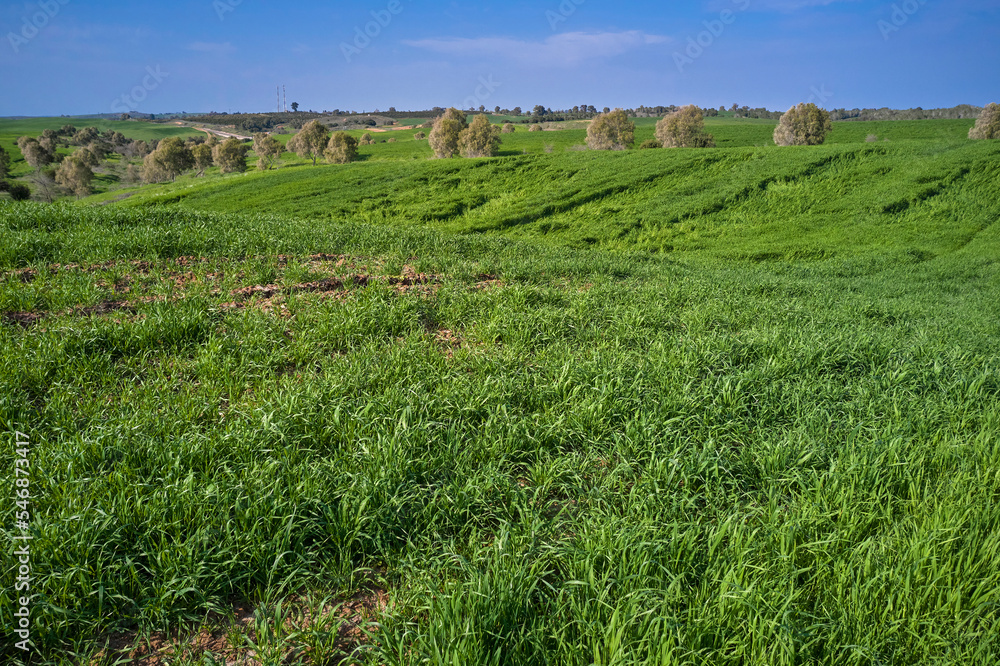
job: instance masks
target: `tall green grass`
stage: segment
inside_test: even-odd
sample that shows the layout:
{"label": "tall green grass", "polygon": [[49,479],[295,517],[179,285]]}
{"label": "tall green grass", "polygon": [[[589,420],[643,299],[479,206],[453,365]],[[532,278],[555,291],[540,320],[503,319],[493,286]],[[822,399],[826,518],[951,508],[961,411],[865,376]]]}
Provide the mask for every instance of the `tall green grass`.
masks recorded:
{"label": "tall green grass", "polygon": [[[964,236],[933,216],[906,216],[923,205],[967,214],[993,191],[987,148],[935,150],[924,188],[949,185],[884,221],[897,233],[921,238],[925,255],[877,251],[844,237],[833,259],[726,259],[725,241],[681,257],[527,243],[485,234],[452,235],[414,225],[336,221],[337,215],[267,216],[199,212],[169,207],[0,206],[0,270],[32,267],[38,272],[27,282],[20,273],[0,281],[0,311],[31,310],[49,315],[31,329],[0,323],[0,423],[31,435],[35,663],[86,663],[109,632],[200,625],[209,612],[230,613],[236,598],[261,604],[257,638],[274,664],[289,646],[277,602],[300,592],[344,598],[377,576],[391,596],[353,658],[365,664],[993,664],[1000,659],[1000,333],[997,225]],[[518,161],[527,185],[537,169],[562,170],[566,201],[574,179],[682,175],[682,164],[713,174],[738,192],[771,177],[759,152],[666,154],[646,164],[630,155]],[[433,290],[401,292],[379,282],[347,289],[342,299],[300,293],[286,297],[287,315],[223,308],[234,288],[315,280],[314,253],[350,255],[344,274],[399,275],[408,269],[437,277]],[[780,154],[794,178],[772,181],[739,200],[765,206],[771,184],[832,197],[832,173],[844,179],[839,196],[854,202],[855,190],[874,177],[853,173],[869,159],[889,159],[899,184],[916,152],[788,151]],[[392,174],[427,178],[424,198],[442,200],[448,178],[462,197],[501,162],[434,162],[410,173],[389,170],[381,183],[370,168],[290,170],[389,203],[416,181],[388,182]],[[14,564],[5,560],[0,610],[4,617],[3,656],[19,660],[10,634]],[[137,311],[85,318],[66,311],[111,299],[135,299]],[[919,188],[871,199],[866,220]],[[235,197],[249,197],[267,178],[230,179]],[[13,535],[11,504],[2,508],[4,533]],[[314,655],[317,664],[339,657],[330,645]],[[948,190],[955,169],[979,165]],[[0,464],[12,470],[14,453],[6,446]]]}

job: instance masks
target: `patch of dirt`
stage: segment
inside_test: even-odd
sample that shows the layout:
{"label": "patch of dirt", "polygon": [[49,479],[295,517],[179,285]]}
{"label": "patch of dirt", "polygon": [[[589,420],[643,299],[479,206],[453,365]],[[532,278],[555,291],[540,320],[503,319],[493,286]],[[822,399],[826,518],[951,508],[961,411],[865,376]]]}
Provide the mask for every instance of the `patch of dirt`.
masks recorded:
{"label": "patch of dirt", "polygon": [[[141,638],[135,633],[117,633],[106,637],[105,648],[96,655],[92,664],[112,658],[116,664],[128,664],[132,666],[168,666],[183,658],[198,658],[208,653],[232,666],[266,666],[242,637],[258,640],[254,609],[250,603],[234,602],[230,617],[214,616],[208,618],[204,626],[195,632],[157,632],[146,638]],[[388,607],[388,592],[383,588],[372,583],[346,599],[336,599],[324,606],[318,616],[314,616],[304,599],[296,596],[288,600],[282,606],[295,609],[284,622],[285,634],[307,631],[312,627],[336,625],[335,654],[329,664],[343,664],[366,639],[363,628]],[[299,663],[296,659],[307,655],[309,650],[293,638],[286,641],[284,663]]]}
{"label": "patch of dirt", "polygon": [[381,133],[395,131],[403,131],[408,130],[415,129],[416,126],[391,126],[387,127],[373,128],[367,131],[377,133]]}
{"label": "patch of dirt", "polygon": [[0,315],[5,323],[21,326],[27,328],[36,324],[42,317],[40,313],[26,312],[5,312]]}
{"label": "patch of dirt", "polygon": [[495,275],[482,273],[477,276],[477,282],[471,287],[475,290],[488,290],[500,287],[504,285],[501,279]]}

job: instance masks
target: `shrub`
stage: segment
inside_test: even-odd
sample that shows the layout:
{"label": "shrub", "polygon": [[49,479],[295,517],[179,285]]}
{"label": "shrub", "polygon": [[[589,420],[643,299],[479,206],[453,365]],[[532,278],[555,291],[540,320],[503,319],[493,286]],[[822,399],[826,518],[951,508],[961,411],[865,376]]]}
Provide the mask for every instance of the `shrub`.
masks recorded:
{"label": "shrub", "polygon": [[639,147],[641,149],[649,149],[662,148],[663,144],[659,141],[655,139],[651,139],[643,142]]}
{"label": "shrub", "polygon": [[790,109],[781,118],[773,136],[775,143],[780,146],[805,145],[819,145],[823,143],[827,134],[831,131],[832,125],[829,113],[812,103],[804,103]]}
{"label": "shrub", "polygon": [[387,143],[396,143],[397,141],[397,139],[393,137],[394,138],[389,138],[387,141]]}
{"label": "shrub", "polygon": [[430,145],[437,158],[447,158],[456,156],[460,149],[459,143],[461,134],[467,127],[466,117],[464,113],[454,108],[449,108],[442,116],[435,120],[434,125],[429,137]]}
{"label": "shrub", "polygon": [[501,131],[505,134],[514,133],[515,131],[515,126],[510,122],[504,124]]}
{"label": "shrub", "polygon": [[634,135],[635,125],[628,118],[625,112],[620,108],[613,111],[597,115],[590,124],[587,131],[587,143],[590,148],[596,150],[624,150],[630,147],[634,142]]}
{"label": "shrub", "polygon": [[538,124],[532,124],[529,129],[529,132],[536,132],[543,131],[542,125]]}
{"label": "shrub", "polygon": [[31,192],[27,185],[18,183],[11,185],[9,195],[15,201],[28,201],[31,197]]}
{"label": "shrub", "polygon": [[414,139],[418,141],[422,140],[426,138],[426,134],[423,132],[418,132],[414,134]]}
{"label": "shrub", "polygon": [[491,157],[497,154],[500,143],[500,128],[490,123],[486,115],[477,115],[469,127],[461,131],[459,138],[459,147],[462,155],[468,158]]}
{"label": "shrub", "polygon": [[877,135],[872,134],[868,134],[866,138],[866,142],[871,143],[877,142],[879,140],[878,139]]}
{"label": "shrub", "polygon": [[705,131],[704,119],[701,109],[693,104],[681,108],[677,111],[667,115],[656,124],[656,139],[665,147],[669,148],[684,147],[696,148],[715,147],[714,137]]}
{"label": "shrub", "polygon": [[975,126],[969,130],[969,138],[975,140],[979,140],[1000,139],[1000,104],[990,103],[983,110],[976,122]]}
{"label": "shrub", "polygon": [[329,162],[336,164],[347,164],[357,159],[358,155],[357,150],[358,140],[344,132],[334,132],[330,138],[325,153],[326,157]]}
{"label": "shrub", "polygon": [[371,135],[368,133],[364,133],[359,141],[359,145],[373,145],[375,142]]}

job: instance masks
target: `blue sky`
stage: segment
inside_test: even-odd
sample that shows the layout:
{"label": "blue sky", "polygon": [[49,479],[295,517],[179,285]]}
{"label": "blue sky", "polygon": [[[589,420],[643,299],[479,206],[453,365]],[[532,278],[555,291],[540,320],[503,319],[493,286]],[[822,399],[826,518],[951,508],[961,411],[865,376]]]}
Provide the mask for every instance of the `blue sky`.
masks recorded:
{"label": "blue sky", "polygon": [[171,2],[43,0],[36,2],[0,2],[0,116],[105,113],[127,109],[156,113],[175,111],[266,111],[276,108],[275,85],[285,84],[289,102],[299,102],[303,110],[425,109],[436,106],[532,107],[538,103],[553,108],[687,104],[765,106],[779,111],[810,98],[825,107],[937,107],[1000,101],[1000,3],[996,0],[710,0],[691,2],[584,0],[492,1],[472,3],[396,0],[337,2],[246,0],[182,0]]}

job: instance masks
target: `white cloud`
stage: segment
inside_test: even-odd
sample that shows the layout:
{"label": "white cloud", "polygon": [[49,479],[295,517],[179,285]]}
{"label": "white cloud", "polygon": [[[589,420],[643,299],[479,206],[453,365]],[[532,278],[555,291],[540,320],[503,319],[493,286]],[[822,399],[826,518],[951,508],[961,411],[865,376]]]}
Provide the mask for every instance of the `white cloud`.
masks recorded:
{"label": "white cloud", "polygon": [[669,38],[637,31],[595,33],[573,32],[554,35],[542,41],[526,41],[503,37],[459,38],[409,40],[402,42],[413,47],[453,56],[503,58],[510,60],[541,65],[555,64],[572,65],[585,60],[607,58],[645,47],[668,42]]}
{"label": "white cloud", "polygon": [[237,49],[229,42],[222,43],[200,42],[195,42],[188,45],[186,49],[193,51],[220,55],[234,53]]}

